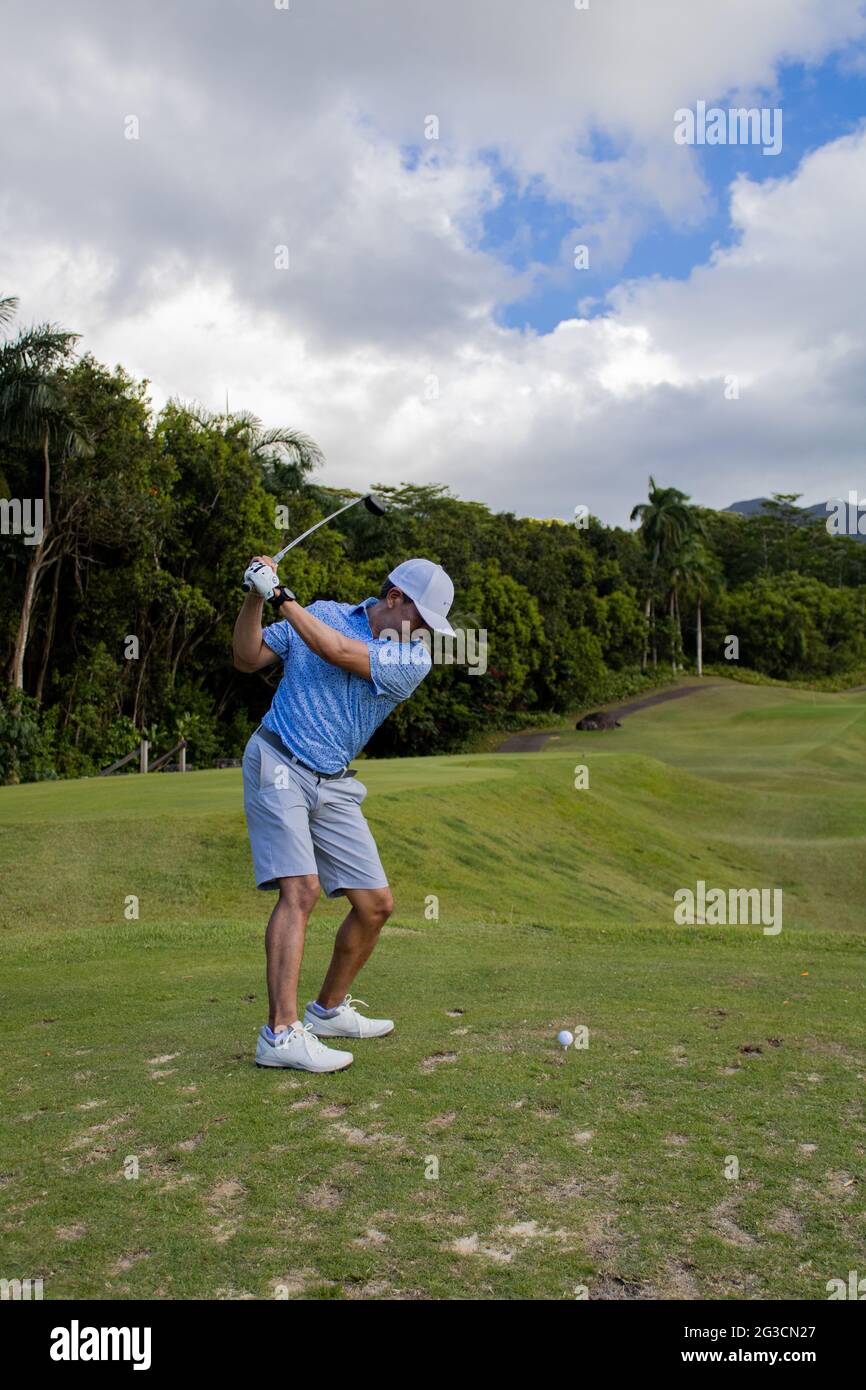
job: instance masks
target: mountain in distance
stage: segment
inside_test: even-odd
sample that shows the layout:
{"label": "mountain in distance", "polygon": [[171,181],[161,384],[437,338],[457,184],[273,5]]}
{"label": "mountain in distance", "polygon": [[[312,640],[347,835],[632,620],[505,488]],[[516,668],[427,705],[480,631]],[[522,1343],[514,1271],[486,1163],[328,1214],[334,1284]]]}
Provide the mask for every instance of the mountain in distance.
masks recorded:
{"label": "mountain in distance", "polygon": [[[734,502],[722,510],[739,514],[748,517],[759,515],[772,500],[761,497]],[[836,500],[795,508],[806,519],[826,521],[834,512],[838,504]],[[852,538],[866,543],[866,503],[860,503],[858,508],[857,531],[854,535],[855,522],[852,514],[848,517],[849,528],[847,532],[841,530],[840,534],[851,534]]]}

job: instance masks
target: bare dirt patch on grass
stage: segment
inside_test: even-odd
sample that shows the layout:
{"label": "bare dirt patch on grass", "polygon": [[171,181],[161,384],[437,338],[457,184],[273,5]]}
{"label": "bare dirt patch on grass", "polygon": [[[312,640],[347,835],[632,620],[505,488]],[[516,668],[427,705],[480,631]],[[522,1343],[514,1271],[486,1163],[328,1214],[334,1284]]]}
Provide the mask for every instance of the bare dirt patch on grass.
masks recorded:
{"label": "bare dirt patch on grass", "polygon": [[514,1257],[514,1249],[499,1247],[484,1243],[476,1232],[467,1236],[461,1236],[452,1241],[445,1247],[449,1252],[463,1256],[470,1256],[485,1259],[495,1264],[504,1265],[510,1264]]}
{"label": "bare dirt patch on grass", "polygon": [[439,1066],[445,1064],[451,1064],[457,1062],[458,1058],[458,1054],[454,1052],[440,1052],[431,1055],[422,1060],[420,1066],[420,1070],[425,1073],[430,1073]]}
{"label": "bare dirt patch on grass", "polygon": [[562,1245],[570,1245],[577,1240],[575,1234],[565,1229],[542,1226],[534,1219],[518,1221],[506,1226],[497,1227],[494,1234],[505,1237],[512,1242],[529,1245],[539,1241],[552,1242]]}
{"label": "bare dirt patch on grass", "polygon": [[56,1228],[54,1233],[57,1240],[64,1243],[77,1241],[83,1238],[87,1233],[87,1227],[81,1223],[77,1223],[66,1227],[60,1227]]}
{"label": "bare dirt patch on grass", "polygon": [[235,1235],[241,1224],[241,1211],[242,1201],[246,1194],[246,1189],[242,1183],[235,1179],[229,1178],[216,1183],[211,1189],[206,1199],[207,1212],[214,1222],[211,1228],[211,1233],[216,1243],[221,1244],[225,1243]]}
{"label": "bare dirt patch on grass", "polygon": [[597,1266],[605,1267],[614,1264],[620,1252],[623,1242],[618,1228],[615,1212],[601,1210],[582,1215],[578,1224],[580,1239],[591,1261]]}
{"label": "bare dirt patch on grass", "polygon": [[402,1136],[390,1134],[383,1131],[366,1131],[358,1127],[340,1122],[331,1124],[331,1131],[353,1147],[366,1148],[374,1148],[379,1146],[390,1149],[391,1153],[403,1155],[408,1154],[410,1150]]}
{"label": "bare dirt patch on grass", "polygon": [[713,1210],[711,1220],[712,1229],[719,1235],[726,1244],[739,1248],[752,1248],[758,1245],[756,1238],[738,1226],[734,1218],[738,1203],[736,1198],[727,1198]]}
{"label": "bare dirt patch on grass", "polygon": [[544,1200],[554,1204],[565,1203],[586,1195],[587,1187],[585,1183],[575,1178],[569,1178],[557,1183],[547,1184],[543,1189],[541,1194]]}
{"label": "bare dirt patch on grass", "polygon": [[149,1258],[151,1253],[149,1250],[136,1250],[127,1252],[120,1256],[108,1270],[109,1275],[115,1277],[127,1272],[136,1264],[145,1259]]}
{"label": "bare dirt patch on grass", "polygon": [[200,1146],[204,1138],[204,1132],[200,1131],[189,1139],[179,1142],[176,1147],[180,1152],[191,1152]]}
{"label": "bare dirt patch on grass", "polygon": [[362,1236],[354,1240],[354,1244],[366,1249],[380,1249],[390,1242],[390,1238],[385,1234],[374,1227],[369,1227]]}
{"label": "bare dirt patch on grass", "polygon": [[321,1101],[323,1097],[320,1093],[313,1092],[308,1096],[294,1102],[288,1107],[290,1111],[297,1111],[314,1107]]}
{"label": "bare dirt patch on grass", "polygon": [[456,1118],[456,1112],[450,1111],[434,1117],[425,1123],[423,1127],[425,1130],[446,1128],[450,1126]]}
{"label": "bare dirt patch on grass", "polygon": [[778,1210],[766,1224],[766,1230],[774,1234],[782,1234],[799,1235],[803,1233],[804,1227],[803,1218],[793,1210],[783,1207]]}
{"label": "bare dirt patch on grass", "polygon": [[689,1264],[678,1259],[668,1259],[665,1264],[664,1272],[660,1281],[659,1297],[668,1300],[697,1300],[702,1297],[700,1288],[692,1272],[692,1268]]}
{"label": "bare dirt patch on grass", "polygon": [[831,1193],[838,1198],[850,1198],[855,1195],[858,1184],[857,1177],[845,1171],[828,1171],[825,1176],[826,1185]]}
{"label": "bare dirt patch on grass", "polygon": [[339,1188],[328,1182],[324,1182],[304,1193],[301,1199],[305,1206],[315,1211],[334,1210],[342,1204],[343,1196]]}

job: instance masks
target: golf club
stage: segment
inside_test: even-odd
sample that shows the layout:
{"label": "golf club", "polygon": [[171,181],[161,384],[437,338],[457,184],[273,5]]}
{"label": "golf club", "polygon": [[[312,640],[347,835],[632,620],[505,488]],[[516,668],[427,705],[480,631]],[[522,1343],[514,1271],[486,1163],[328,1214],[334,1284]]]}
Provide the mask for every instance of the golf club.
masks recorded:
{"label": "golf club", "polygon": [[[368,511],[375,515],[382,516],[386,511],[386,507],[383,501],[374,494],[370,493],[354,499],[318,522],[278,551],[272,558],[276,565],[293,548],[323,526],[334,520],[338,516],[347,510],[363,502]],[[243,584],[243,590],[249,592],[251,587],[246,580]]]}

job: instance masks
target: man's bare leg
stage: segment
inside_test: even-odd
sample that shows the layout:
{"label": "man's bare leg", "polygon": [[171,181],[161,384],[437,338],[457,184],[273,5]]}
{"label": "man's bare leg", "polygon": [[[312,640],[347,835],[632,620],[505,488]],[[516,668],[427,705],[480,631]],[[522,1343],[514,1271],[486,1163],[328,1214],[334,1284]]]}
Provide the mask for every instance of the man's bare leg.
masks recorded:
{"label": "man's bare leg", "polygon": [[353,981],[373,951],[381,929],[393,910],[393,899],[389,889],[357,889],[345,890],[352,907],[337,933],[331,961],[316,1002],[323,1008],[332,1009],[343,1003]]}
{"label": "man's bare leg", "polygon": [[270,916],[265,939],[269,1004],[269,1025],[274,1033],[290,1026],[299,1019],[297,993],[307,922],[319,895],[320,887],[318,878],[313,875],[285,877],[278,880],[280,896]]}

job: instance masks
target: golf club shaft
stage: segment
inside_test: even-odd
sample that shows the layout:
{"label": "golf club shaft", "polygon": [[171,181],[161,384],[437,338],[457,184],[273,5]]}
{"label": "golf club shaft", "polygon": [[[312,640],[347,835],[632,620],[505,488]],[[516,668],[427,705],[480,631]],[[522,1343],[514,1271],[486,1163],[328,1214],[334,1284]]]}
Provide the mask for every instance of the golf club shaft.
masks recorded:
{"label": "golf club shaft", "polygon": [[363,501],[364,497],[359,497],[346,504],[311,527],[301,535],[292,540],[272,557],[276,564],[293,548],[312,534],[321,527],[330,522],[345,511]]}
{"label": "golf club shaft", "polygon": [[[352,500],[328,516],[322,519],[302,534],[294,539],[275,554],[272,558],[276,565],[293,548],[323,526],[350,508],[365,500],[365,496]],[[251,586],[244,581],[243,588],[245,592],[250,592]]]}

